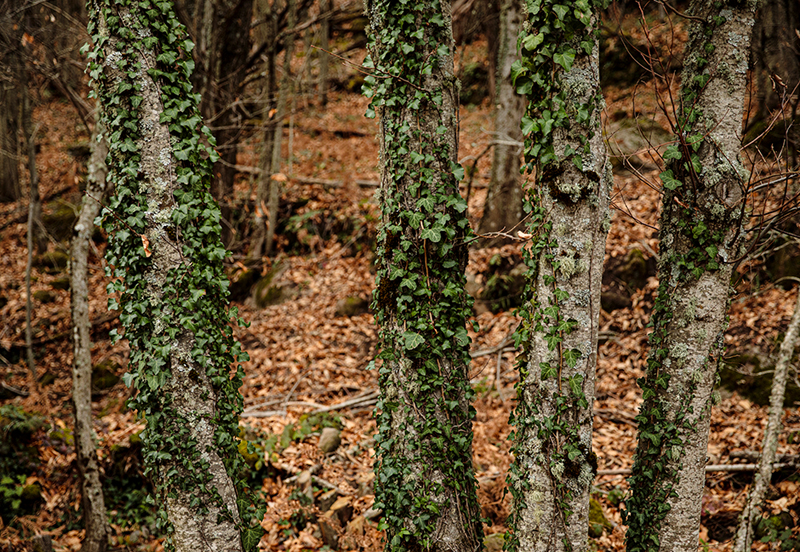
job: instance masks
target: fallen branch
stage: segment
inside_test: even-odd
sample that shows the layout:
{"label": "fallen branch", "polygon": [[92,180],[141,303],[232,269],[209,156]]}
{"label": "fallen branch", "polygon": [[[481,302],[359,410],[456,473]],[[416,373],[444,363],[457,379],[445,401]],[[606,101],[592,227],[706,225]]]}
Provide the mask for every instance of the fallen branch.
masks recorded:
{"label": "fallen branch", "polygon": [[[742,451],[735,451],[730,453],[730,458],[735,459],[741,459],[753,462],[758,462],[761,457],[761,453],[757,451],[744,450]],[[782,454],[777,454],[774,462],[780,463],[795,464],[800,464],[800,455]]]}
{"label": "fallen branch", "polygon": [[[759,468],[758,464],[721,464],[719,465],[708,465],[704,468],[706,473],[719,472],[746,472],[755,471]],[[596,476],[625,475],[629,475],[633,472],[628,468],[621,468],[619,469],[598,470]],[[771,466],[773,470],[781,470],[779,469],[798,467],[793,463],[775,463]]]}
{"label": "fallen branch", "polygon": [[[362,407],[376,403],[379,396],[379,390],[371,390],[353,398],[334,405],[326,406],[311,402],[303,401],[289,401],[283,404],[287,406],[311,406],[315,408],[311,413],[322,413],[354,407]],[[240,415],[241,418],[259,418],[277,416],[286,416],[286,410],[261,411],[255,410],[245,410]]]}
{"label": "fallen branch", "polygon": [[515,348],[508,348],[515,340],[511,337],[505,339],[499,344],[493,347],[483,349],[476,351],[470,353],[471,358],[475,359],[480,357],[492,355],[499,352],[512,352],[516,350]]}

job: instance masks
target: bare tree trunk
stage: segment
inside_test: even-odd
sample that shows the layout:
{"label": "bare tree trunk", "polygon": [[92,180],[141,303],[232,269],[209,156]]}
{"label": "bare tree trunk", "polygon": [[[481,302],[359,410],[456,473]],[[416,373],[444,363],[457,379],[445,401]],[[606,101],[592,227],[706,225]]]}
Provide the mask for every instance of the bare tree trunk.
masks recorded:
{"label": "bare tree trunk", "polygon": [[32,343],[32,321],[33,307],[31,291],[31,277],[34,248],[40,253],[47,250],[47,242],[42,234],[41,211],[41,206],[39,190],[39,180],[36,162],[35,130],[33,126],[32,112],[33,108],[29,89],[24,89],[23,126],[28,155],[29,185],[29,202],[27,228],[27,260],[25,276],[26,298],[26,353],[27,363],[32,375],[34,387],[38,387],[38,380]]}
{"label": "bare tree trunk", "polygon": [[39,179],[36,160],[36,129],[33,122],[33,104],[29,88],[27,86],[27,70],[23,68],[26,86],[23,95],[23,129],[27,151],[27,157],[30,182],[29,194],[30,198],[29,209],[29,232],[31,232],[34,249],[39,253],[47,251],[48,241],[44,231],[39,185]]}
{"label": "bare tree trunk", "polygon": [[[596,469],[596,457],[592,450],[592,423],[602,274],[606,239],[610,224],[609,205],[612,180],[609,160],[601,130],[602,96],[599,77],[599,46],[594,38],[600,17],[592,6],[580,18],[563,19],[566,36],[542,31],[547,6],[538,14],[530,13],[521,44],[534,44],[523,48],[518,85],[533,82],[527,95],[531,102],[526,117],[530,134],[526,138],[526,161],[535,167],[536,184],[529,188],[530,219],[528,232],[532,241],[525,258],[529,266],[526,302],[520,336],[524,351],[519,364],[518,403],[511,420],[515,426],[514,461],[508,479],[514,502],[509,522],[511,550],[526,552],[564,551],[577,552],[588,550],[589,489]],[[570,51],[575,55],[571,65],[543,62],[538,43],[552,52]],[[562,119],[550,134],[542,131],[551,112],[556,116],[560,107]]]}
{"label": "bare tree trunk", "polygon": [[[268,218],[269,224],[267,229],[265,251],[267,255],[273,255],[275,232],[276,232],[281,185],[286,179],[280,172],[281,151],[284,122],[286,111],[287,98],[290,92],[291,84],[291,61],[294,50],[294,33],[286,37],[284,56],[284,72],[276,108],[274,134],[272,144],[272,156],[270,166],[270,173],[262,173],[261,178],[269,178],[269,189]],[[296,0],[289,0],[288,8],[289,12],[288,26],[291,30],[295,26],[296,18]]]}
{"label": "bare tree trunk", "polygon": [[647,376],[641,380],[644,400],[637,418],[639,439],[630,484],[632,495],[626,502],[629,527],[626,538],[628,551],[676,552],[697,549],[713,388],[722,350],[733,261],[738,255],[744,206],[744,191],[749,175],[739,160],[748,66],[747,53],[754,19],[755,2],[696,0],[690,4],[691,21],[683,71],[675,143],[666,151],[667,170],[660,175],[664,186],[660,226],[659,291],[653,314]]}
{"label": "bare tree trunk", "polygon": [[276,95],[277,36],[276,17],[271,8],[269,0],[256,0],[256,17],[259,21],[263,21],[256,29],[257,44],[266,44],[265,52],[267,59],[265,73],[262,110],[265,128],[259,163],[260,173],[257,180],[256,203],[253,224],[254,228],[249,250],[249,259],[254,262],[260,262],[264,249],[268,219],[268,209],[267,204],[270,179],[266,176],[272,174],[273,145],[276,133],[274,126],[279,122],[275,116],[277,109],[273,108],[277,101]]}
{"label": "bare tree trunk", "polygon": [[[19,52],[18,32],[14,29],[14,22],[0,16],[0,107],[0,175],[0,202],[10,202],[18,200],[22,195],[19,171],[19,133],[21,105],[20,90],[20,70],[21,62]],[[7,9],[1,4],[0,9]]]}
{"label": "bare tree trunk", "polygon": [[108,190],[106,179],[107,170],[105,160],[108,150],[101,125],[98,121],[92,137],[86,192],[78,219],[74,228],[70,251],[70,291],[73,334],[73,390],[72,395],[75,420],[75,441],[78,467],[81,483],[85,536],[81,552],[104,552],[107,548],[110,529],[108,525],[94,442],[91,403],[91,375],[92,369],[91,344],[91,328],[89,308],[88,269],[88,250],[94,227],[94,220],[98,215]]}
{"label": "bare tree trunk", "polygon": [[[494,152],[490,182],[483,215],[479,228],[479,235],[491,232],[509,231],[523,219],[523,192],[520,174],[520,165],[523,138],[520,122],[527,106],[526,98],[516,93],[511,77],[513,62],[519,59],[517,48],[517,40],[523,17],[521,0],[505,0],[501,8],[500,19],[499,45],[497,59]],[[487,245],[496,245],[503,242],[503,238],[491,238],[483,242]]]}
{"label": "bare tree trunk", "polygon": [[753,482],[748,494],[745,507],[740,517],[733,546],[733,552],[746,552],[752,549],[754,524],[761,513],[766,492],[770,485],[777,448],[784,410],[785,393],[789,367],[800,336],[800,287],[798,297],[790,323],[779,351],[772,382],[768,422],[764,433],[762,453]]}
{"label": "bare tree trunk", "polygon": [[320,40],[319,61],[320,65],[319,80],[319,98],[321,106],[326,106],[328,101],[328,92],[329,46],[330,25],[329,14],[332,8],[333,0],[320,0],[320,10],[322,18],[320,29]]}
{"label": "bare tree trunk", "polygon": [[380,115],[382,224],[379,233],[379,266],[375,304],[381,342],[379,377],[381,393],[376,469],[376,502],[382,505],[386,530],[386,551],[474,552],[482,547],[482,533],[471,454],[473,410],[470,403],[468,335],[464,332],[469,303],[464,289],[467,248],[464,241],[469,232],[464,199],[459,195],[455,171],[458,148],[457,125],[458,94],[454,66],[450,2],[443,0],[400,3],[393,0],[367,2],[373,45],[369,54],[379,75],[395,74],[397,78],[366,81],[376,88],[372,106]]}
{"label": "bare tree trunk", "polygon": [[245,65],[250,49],[250,34],[241,30],[249,28],[253,13],[253,0],[198,0],[195,9],[196,16],[201,14],[198,40],[199,66],[199,89],[201,96],[201,111],[215,138],[220,159],[215,163],[211,191],[221,208],[223,229],[223,244],[230,246],[234,237],[232,214],[233,214],[235,169],[239,141],[245,114],[237,104],[240,99],[245,75]]}

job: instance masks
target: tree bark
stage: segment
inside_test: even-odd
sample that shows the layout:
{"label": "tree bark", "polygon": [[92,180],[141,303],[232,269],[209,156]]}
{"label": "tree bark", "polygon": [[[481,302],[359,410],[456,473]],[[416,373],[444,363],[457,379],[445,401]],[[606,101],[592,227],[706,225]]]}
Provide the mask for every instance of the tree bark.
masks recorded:
{"label": "tree bark", "polygon": [[[522,38],[522,59],[516,83],[519,89],[526,89],[531,101],[525,120],[532,133],[525,137],[527,169],[535,174],[535,183],[529,190],[531,244],[525,254],[529,269],[523,325],[518,338],[525,349],[519,364],[518,403],[511,420],[515,426],[514,461],[508,478],[514,500],[510,521],[512,550],[531,552],[588,550],[589,489],[596,469],[596,457],[592,450],[592,423],[601,285],[606,238],[610,224],[609,203],[612,181],[610,165],[601,130],[602,96],[599,77],[599,47],[593,37],[598,25],[598,14],[590,7],[581,20],[564,18],[565,36],[546,33],[545,6],[539,14],[531,14]],[[542,64],[541,44],[554,57],[562,52],[575,54],[574,61],[566,67],[557,62]],[[562,121],[549,133],[543,132],[550,115],[562,110]]]}
{"label": "tree bark", "polygon": [[329,16],[332,6],[332,0],[320,0],[320,8],[322,19],[320,26],[320,42],[319,61],[320,65],[319,80],[319,98],[321,106],[326,106],[328,101],[328,84],[329,46],[330,20]]}
{"label": "tree bark", "polygon": [[[0,106],[4,106],[0,112],[0,202],[10,202],[18,200],[22,195],[19,171],[19,136],[21,107],[22,103],[20,95],[20,71],[21,63],[19,48],[19,32],[15,29],[16,21],[0,16]],[[2,4],[0,10],[10,10],[10,6]]]}
{"label": "tree bark", "polygon": [[117,192],[107,207],[117,215],[106,217],[112,231],[106,255],[114,269],[118,306],[132,352],[126,382],[138,388],[130,403],[146,417],[147,427],[143,434],[146,473],[154,478],[157,491],[156,503],[161,507],[159,529],[169,532],[177,552],[254,550],[261,532],[249,515],[241,478],[244,463],[237,450],[238,420],[242,400],[237,388],[242,384],[242,366],[233,371],[230,365],[244,359],[239,345],[232,337],[223,262],[226,252],[221,242],[218,207],[208,192],[214,153],[201,142],[202,122],[190,85],[192,67],[187,58],[191,44],[168,1],[148,10],[135,1],[124,7],[111,0],[93,0],[90,27],[96,43],[90,75],[95,79],[110,140],[110,180]]}
{"label": "tree bark", "polygon": [[30,96],[30,91],[27,87],[27,68],[22,69],[25,80],[25,89],[23,93],[23,127],[27,149],[29,180],[29,199],[27,229],[27,259],[25,277],[26,301],[26,323],[25,334],[27,363],[32,376],[32,386],[38,390],[38,379],[32,341],[32,327],[33,305],[31,287],[33,256],[34,248],[39,254],[47,250],[47,242],[42,231],[43,226],[41,220],[41,203],[39,189],[39,180],[36,161],[35,129],[33,123],[33,103]]}
{"label": "tree bark", "polygon": [[97,123],[92,138],[86,190],[79,216],[74,228],[70,251],[70,292],[73,335],[73,387],[72,396],[75,420],[75,440],[78,470],[81,484],[85,536],[81,552],[103,552],[107,549],[109,532],[93,434],[91,399],[92,348],[88,280],[88,257],[89,245],[94,229],[94,221],[109,190],[106,182],[107,168],[104,162],[108,151],[101,124]]}
{"label": "tree bark", "polygon": [[[800,82],[800,38],[797,34],[797,30],[800,26],[800,6],[793,0],[772,0],[760,4],[752,35],[751,56],[752,71],[755,82],[756,103],[760,117],[767,117],[771,110],[779,109],[783,101],[783,94],[796,97],[796,88]],[[775,76],[779,77],[782,84],[774,85],[771,80]],[[791,103],[796,110],[798,99]]]}
{"label": "tree bark", "polygon": [[[523,191],[520,174],[520,165],[523,138],[520,123],[527,104],[525,97],[516,93],[511,77],[513,62],[519,59],[517,39],[521,26],[523,14],[521,0],[505,0],[500,10],[499,43],[497,61],[494,151],[490,182],[483,215],[479,228],[479,234],[504,231],[509,231],[523,219]],[[501,238],[489,238],[484,241],[484,245],[497,245],[508,241]]]}
{"label": "tree bark", "polygon": [[257,43],[265,45],[266,65],[262,96],[264,100],[261,107],[262,117],[265,122],[263,140],[259,162],[260,174],[257,180],[256,191],[256,203],[253,221],[253,232],[248,255],[252,262],[260,262],[263,254],[266,237],[268,218],[268,200],[269,180],[268,176],[272,174],[272,162],[276,132],[274,125],[279,124],[274,116],[278,110],[273,111],[277,101],[276,95],[277,87],[276,71],[277,61],[277,14],[273,12],[268,0],[256,0],[255,12],[258,20],[263,22],[256,27],[256,35]]}
{"label": "tree bark", "polygon": [[[284,52],[284,72],[277,101],[275,117],[272,129],[270,172],[261,174],[260,181],[266,179],[266,182],[260,182],[259,186],[269,190],[268,201],[268,226],[266,230],[265,245],[265,253],[271,256],[274,252],[274,242],[278,220],[278,212],[282,182],[286,181],[285,175],[280,174],[281,158],[281,152],[286,106],[291,86],[291,61],[294,50],[294,33],[287,35]],[[288,25],[291,30],[296,22],[296,0],[289,0],[289,12]]]}
{"label": "tree bark", "polygon": [[375,93],[371,106],[380,114],[382,215],[378,254],[380,259],[375,304],[381,342],[379,380],[381,389],[376,469],[376,505],[384,510],[387,551],[474,552],[482,547],[482,530],[471,458],[472,392],[468,379],[469,341],[465,327],[469,304],[464,288],[467,250],[464,240],[469,230],[464,201],[459,195],[454,169],[457,156],[457,83],[453,71],[453,44],[449,1],[432,0],[406,4],[389,0],[367,2],[373,45],[370,52],[377,77],[367,77]]}
{"label": "tree bark", "polygon": [[197,32],[198,53],[196,57],[199,74],[195,81],[201,95],[201,112],[215,138],[220,158],[215,164],[211,190],[212,195],[220,205],[223,219],[223,244],[230,246],[234,237],[232,214],[233,210],[235,169],[239,141],[246,115],[236,103],[241,99],[243,85],[247,70],[246,63],[251,47],[250,34],[242,31],[250,27],[253,14],[253,2],[237,0],[195,0],[194,12],[199,21]]}
{"label": "tree bark", "polygon": [[752,485],[749,491],[745,507],[740,517],[734,541],[733,552],[746,552],[751,550],[754,533],[754,525],[762,510],[766,492],[770,485],[776,456],[779,435],[781,430],[788,370],[800,336],[800,292],[799,294],[790,323],[779,351],[772,382],[768,422],[764,434],[762,451]]}
{"label": "tree bark", "polygon": [[627,548],[630,552],[643,550],[680,551],[697,549],[713,389],[718,363],[722,352],[732,265],[739,253],[745,186],[750,175],[739,161],[748,65],[744,52],[748,51],[756,2],[696,0],[688,8],[692,16],[683,72],[675,143],[666,151],[667,170],[660,175],[664,186],[660,226],[659,291],[651,322],[653,329],[647,375],[641,381],[644,400],[638,417],[638,445],[630,483],[632,494],[626,503],[628,514]]}

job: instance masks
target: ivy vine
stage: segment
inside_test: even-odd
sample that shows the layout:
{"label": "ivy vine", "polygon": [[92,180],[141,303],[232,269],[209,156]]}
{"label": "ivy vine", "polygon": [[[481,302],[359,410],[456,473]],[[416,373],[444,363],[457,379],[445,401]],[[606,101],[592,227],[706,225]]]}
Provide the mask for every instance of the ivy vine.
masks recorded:
{"label": "ivy vine", "polygon": [[440,0],[400,1],[383,0],[368,2],[371,29],[368,66],[373,68],[365,84],[365,93],[372,97],[367,116],[381,115],[383,179],[381,189],[382,223],[378,233],[378,271],[373,306],[379,327],[380,351],[376,361],[382,394],[377,410],[376,507],[385,510],[381,528],[386,530],[386,550],[399,551],[440,548],[434,537],[437,527],[450,522],[466,541],[463,550],[481,547],[482,530],[471,458],[473,408],[470,404],[473,393],[468,376],[470,340],[466,330],[466,319],[471,313],[471,302],[464,290],[467,253],[465,238],[471,233],[466,216],[466,203],[457,190],[464,170],[454,162],[457,145],[457,82],[452,72],[452,34]]}
{"label": "ivy vine", "polygon": [[[243,369],[240,363],[248,359],[233,335],[231,324],[243,324],[235,308],[228,309],[228,282],[222,267],[227,253],[220,240],[220,210],[208,191],[212,164],[219,157],[213,149],[215,142],[198,111],[199,95],[192,93],[190,77],[195,65],[190,56],[193,45],[175,14],[172,2],[149,0],[91,0],[88,30],[95,47],[89,52],[89,71],[107,128],[109,180],[117,192],[102,212],[102,225],[111,234],[106,254],[109,265],[109,309],[119,310],[125,338],[130,344],[129,372],[124,376],[125,383],[138,391],[128,402],[147,422],[142,435],[146,472],[156,483],[159,512],[157,529],[168,534],[174,530],[166,516],[166,498],[177,490],[191,495],[192,506],[205,514],[210,506],[218,507],[222,517],[237,523],[245,550],[254,550],[263,532],[258,522],[263,515],[258,498],[250,495],[243,476],[247,467],[237,448]],[[142,151],[142,108],[145,82],[150,79],[158,85],[161,107],[160,123],[168,127],[171,147],[161,151],[159,160],[145,157]],[[189,428],[198,423],[213,427],[213,446],[236,488],[238,513],[229,511],[212,482],[206,449],[197,442]],[[213,416],[180,410],[175,405],[176,393],[189,393],[171,385],[174,370],[188,370],[193,381],[209,384],[197,401],[214,401]],[[152,162],[170,166],[179,187],[159,205],[148,199],[149,186],[161,185],[146,180],[143,167]],[[181,259],[165,276],[162,288],[155,289],[154,257],[168,250]],[[192,350],[176,350],[178,340],[188,335]]]}
{"label": "ivy vine", "polygon": [[[578,58],[592,55],[596,48],[597,26],[596,12],[607,5],[607,0],[581,0],[564,4],[554,0],[528,0],[527,17],[517,42],[522,56],[512,67],[512,77],[517,93],[525,95],[530,102],[521,123],[524,137],[525,170],[537,183],[529,187],[524,206],[528,219],[529,244],[523,249],[523,259],[528,267],[524,296],[528,300],[519,311],[522,321],[515,335],[515,346],[523,348],[518,360],[517,404],[511,416],[514,461],[511,465],[507,482],[514,501],[504,548],[513,552],[520,548],[520,525],[526,505],[526,497],[531,489],[528,464],[533,461],[545,468],[555,494],[557,525],[564,528],[570,524],[572,489],[571,480],[587,487],[597,465],[594,455],[580,439],[579,411],[588,408],[588,401],[583,391],[584,377],[573,371],[584,354],[578,349],[566,347],[564,341],[577,327],[578,321],[564,317],[561,306],[571,297],[557,282],[568,278],[578,269],[575,259],[558,255],[559,246],[544,196],[570,204],[593,197],[597,192],[595,184],[604,178],[587,162],[591,156],[590,141],[595,132],[595,122],[604,102],[598,90],[575,90],[575,81],[567,77]],[[593,186],[565,186],[557,181],[567,164],[573,164]],[[555,360],[531,366],[531,346],[535,334],[543,339]],[[542,282],[548,291],[539,295],[536,282]],[[572,545],[565,535],[562,546],[571,551]],[[546,388],[537,381],[554,383]],[[546,413],[540,406],[547,403]],[[553,535],[559,530],[554,524]]]}

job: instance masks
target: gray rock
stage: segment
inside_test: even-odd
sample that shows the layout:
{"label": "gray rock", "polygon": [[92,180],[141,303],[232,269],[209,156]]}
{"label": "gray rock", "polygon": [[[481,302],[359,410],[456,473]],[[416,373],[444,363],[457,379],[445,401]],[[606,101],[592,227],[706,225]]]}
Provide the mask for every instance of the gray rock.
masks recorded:
{"label": "gray rock", "polygon": [[328,454],[337,450],[341,443],[340,430],[333,428],[327,427],[322,429],[318,445],[322,452]]}

